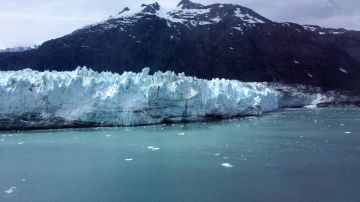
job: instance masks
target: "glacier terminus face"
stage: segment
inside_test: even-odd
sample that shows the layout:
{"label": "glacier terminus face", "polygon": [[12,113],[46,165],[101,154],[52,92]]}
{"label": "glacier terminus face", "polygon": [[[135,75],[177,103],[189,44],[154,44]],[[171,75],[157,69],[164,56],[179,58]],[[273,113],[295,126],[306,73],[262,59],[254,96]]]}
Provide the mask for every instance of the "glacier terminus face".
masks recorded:
{"label": "glacier terminus face", "polygon": [[109,72],[103,72],[99,73],[85,67],[73,71],[63,72],[50,71],[40,72],[27,69],[19,71],[0,71],[0,129],[58,128],[65,127],[100,126],[129,126],[175,122],[196,121],[217,118],[227,118],[254,115],[259,115],[285,107],[299,107],[316,104],[327,101],[332,98],[320,93],[306,93],[295,88],[278,84],[260,83],[248,83],[232,80],[219,79],[207,80],[200,79],[170,72],[157,72],[150,76],[150,68],[144,68],[141,73],[125,72],[121,75]]}

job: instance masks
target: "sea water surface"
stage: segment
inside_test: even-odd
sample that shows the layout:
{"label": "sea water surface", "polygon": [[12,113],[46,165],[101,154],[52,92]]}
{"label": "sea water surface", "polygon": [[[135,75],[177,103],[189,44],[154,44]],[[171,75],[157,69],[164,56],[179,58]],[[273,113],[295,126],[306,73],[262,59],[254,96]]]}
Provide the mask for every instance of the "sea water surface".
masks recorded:
{"label": "sea water surface", "polygon": [[0,201],[42,202],[57,201],[75,202],[110,201],[245,201],[360,201],[360,108],[329,108],[327,109],[295,109],[285,110],[260,117],[253,117],[216,122],[164,125],[127,128],[107,128],[4,132],[0,132]]}

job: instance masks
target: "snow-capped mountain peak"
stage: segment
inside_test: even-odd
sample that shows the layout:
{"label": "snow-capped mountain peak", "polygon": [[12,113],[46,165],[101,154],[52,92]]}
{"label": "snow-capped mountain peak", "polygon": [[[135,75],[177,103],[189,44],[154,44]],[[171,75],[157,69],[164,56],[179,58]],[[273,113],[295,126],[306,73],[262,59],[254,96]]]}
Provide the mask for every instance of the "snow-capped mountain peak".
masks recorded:
{"label": "snow-capped mountain peak", "polygon": [[196,9],[204,7],[202,4],[195,3],[189,0],[181,0],[179,4],[176,6],[181,8],[184,9]]}
{"label": "snow-capped mountain peak", "polygon": [[86,28],[92,27],[98,25],[106,29],[111,29],[119,26],[135,24],[140,18],[145,18],[150,15],[156,16],[167,21],[169,26],[173,23],[180,23],[187,26],[188,28],[218,23],[227,18],[232,18],[229,23],[233,23],[233,27],[239,30],[243,30],[243,27],[247,27],[253,24],[263,23],[271,21],[261,16],[250,9],[234,4],[214,4],[205,6],[201,4],[195,3],[189,0],[182,0],[175,8],[169,9],[163,7],[157,2],[150,4],[142,4],[141,6],[133,8],[126,7],[115,16],[111,16],[110,19],[87,27]]}
{"label": "snow-capped mountain peak", "polygon": [[125,7],[123,10],[118,13],[120,15],[128,11],[130,11],[130,8],[129,7]]}
{"label": "snow-capped mountain peak", "polygon": [[140,6],[144,8],[143,9],[141,12],[148,13],[152,13],[154,14],[158,12],[156,11],[159,11],[161,7],[160,6],[156,1],[155,3],[151,4],[143,4]]}

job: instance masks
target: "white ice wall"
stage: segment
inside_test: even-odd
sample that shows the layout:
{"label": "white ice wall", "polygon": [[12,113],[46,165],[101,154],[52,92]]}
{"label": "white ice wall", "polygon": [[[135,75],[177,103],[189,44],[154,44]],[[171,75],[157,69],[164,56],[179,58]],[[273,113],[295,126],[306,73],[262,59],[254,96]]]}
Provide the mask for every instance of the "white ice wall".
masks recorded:
{"label": "white ice wall", "polygon": [[[327,100],[326,96],[319,94],[309,94],[298,92],[293,92],[293,96],[285,96],[276,89],[265,83],[247,83],[224,79],[204,80],[186,76],[182,74],[177,75],[172,72],[157,72],[153,75],[149,75],[149,69],[145,68],[141,73],[126,72],[121,75],[108,72],[98,73],[86,68],[79,68],[74,71],[68,72],[40,72],[29,70],[0,72],[0,116],[5,117],[10,115],[19,116],[25,113],[31,113],[40,114],[44,120],[51,117],[59,117],[71,121],[79,121],[96,123],[104,125],[135,125],[160,123],[164,121],[200,120],[210,116],[223,118],[250,115],[257,115],[284,107],[312,105]],[[284,86],[282,88],[294,91],[296,89]]]}

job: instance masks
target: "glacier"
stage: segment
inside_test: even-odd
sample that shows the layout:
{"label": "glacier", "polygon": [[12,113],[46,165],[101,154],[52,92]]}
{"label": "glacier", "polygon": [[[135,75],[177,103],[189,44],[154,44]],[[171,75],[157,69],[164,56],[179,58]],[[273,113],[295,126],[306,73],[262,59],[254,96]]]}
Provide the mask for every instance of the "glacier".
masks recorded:
{"label": "glacier", "polygon": [[121,74],[106,72],[99,73],[85,67],[80,67],[73,71],[61,72],[51,71],[40,72],[27,69],[16,71],[0,71],[0,129],[61,128],[66,127],[107,126],[132,126],[176,122],[199,121],[211,119],[239,117],[253,115],[257,116],[286,107],[295,107],[312,106],[324,102],[329,102],[332,98],[321,92],[307,92],[301,88],[269,83],[251,82],[242,82],[234,80],[218,79],[206,80],[188,76],[182,73],[178,74],[169,71],[150,74],[150,68],[144,68],[141,73],[125,72]]}

